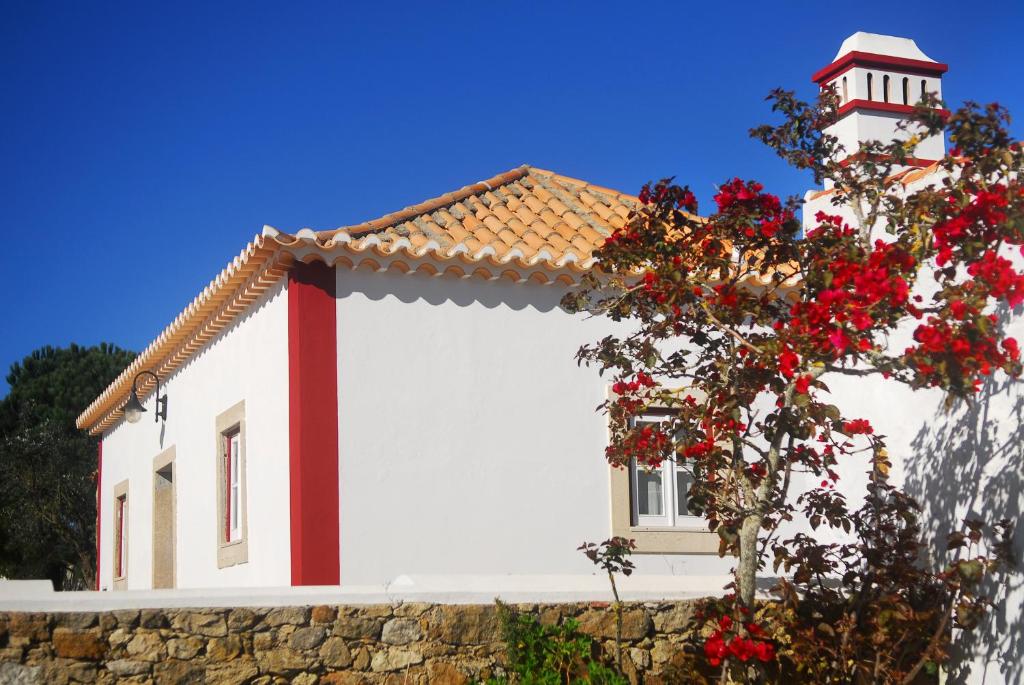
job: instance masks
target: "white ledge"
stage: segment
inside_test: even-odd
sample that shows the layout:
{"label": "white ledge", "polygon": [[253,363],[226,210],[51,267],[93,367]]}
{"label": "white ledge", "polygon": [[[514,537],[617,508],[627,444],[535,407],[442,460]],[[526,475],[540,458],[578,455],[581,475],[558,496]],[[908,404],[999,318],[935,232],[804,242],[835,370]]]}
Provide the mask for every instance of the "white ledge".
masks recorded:
{"label": "white ledge", "polygon": [[[443,604],[491,604],[496,598],[513,603],[553,603],[609,601],[613,598],[605,575],[497,575],[468,576],[400,576],[385,584],[374,585],[152,590],[54,592],[48,581],[0,581],[0,611],[51,612],[74,612],[153,608],[189,608],[262,607],[312,605],[354,605],[420,602]],[[726,575],[704,576],[636,575],[616,578],[620,594],[626,601],[671,601],[723,595],[723,587],[733,579]]]}

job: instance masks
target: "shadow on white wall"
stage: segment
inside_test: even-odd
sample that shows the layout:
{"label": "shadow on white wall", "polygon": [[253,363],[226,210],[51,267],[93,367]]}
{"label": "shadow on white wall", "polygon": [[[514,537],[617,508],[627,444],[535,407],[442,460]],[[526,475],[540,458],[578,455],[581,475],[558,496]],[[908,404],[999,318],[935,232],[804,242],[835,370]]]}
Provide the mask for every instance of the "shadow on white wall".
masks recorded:
{"label": "shadow on white wall", "polygon": [[[913,450],[907,462],[906,490],[923,506],[922,529],[933,555],[932,563],[939,563],[946,535],[966,517],[992,522],[1006,517],[1020,526],[1024,492],[1024,382],[1005,378],[1001,375],[986,382],[973,403],[958,402],[947,412],[939,412],[920,429],[912,444]],[[1024,536],[1019,530],[1014,534],[1013,553],[1017,567],[1008,574],[1006,587],[1000,588],[996,597],[997,604],[982,624],[972,632],[959,635],[955,647],[961,657],[948,674],[948,683],[1022,683],[1024,678],[1024,576],[1021,572],[1021,562],[1024,557]]]}

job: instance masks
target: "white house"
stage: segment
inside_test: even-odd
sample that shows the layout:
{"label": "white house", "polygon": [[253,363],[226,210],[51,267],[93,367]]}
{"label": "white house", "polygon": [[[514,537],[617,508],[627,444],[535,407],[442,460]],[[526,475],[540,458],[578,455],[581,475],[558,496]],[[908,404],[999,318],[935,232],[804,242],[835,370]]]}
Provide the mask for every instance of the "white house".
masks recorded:
{"label": "white house", "polygon": [[[578,347],[607,333],[608,323],[568,314],[558,306],[567,286],[591,265],[591,252],[628,214],[636,198],[538,169],[522,167],[370,222],[337,230],[287,235],[267,227],[83,414],[78,425],[102,437],[98,545],[101,590],[119,588],[385,584],[402,575],[587,574],[592,568],[576,546],[626,532],[642,545],[641,573],[703,574],[728,572],[730,563],[717,557],[717,537],[685,512],[685,481],[670,474],[659,483],[646,478],[642,511],[630,491],[630,478],[603,462],[607,425],[595,408],[607,393],[607,382],[572,359]],[[122,411],[137,373],[154,371],[168,400],[166,419],[155,417],[151,376],[139,376],[139,390],[148,411],[138,423],[125,422]]]}
{"label": "white house", "polygon": [[[329,231],[303,230],[292,236],[266,227],[78,419],[80,427],[102,437],[98,494],[99,589],[387,584],[404,575],[587,574],[592,568],[575,547],[619,534],[638,540],[638,575],[702,575],[728,572],[732,561],[717,558],[717,537],[685,510],[686,478],[669,464],[657,477],[611,470],[601,457],[608,438],[605,418],[593,410],[608,393],[607,381],[572,360],[577,347],[612,332],[612,323],[569,314],[558,306],[563,293],[592,265],[592,250],[626,219],[637,198],[526,165],[367,223]],[[927,534],[940,538],[947,523],[964,514],[1019,517],[1024,504],[1021,413],[1024,393],[1013,384],[987,386],[976,404],[944,410],[938,392],[909,390],[894,384],[838,380],[831,384],[847,415],[867,417],[888,439],[898,476],[933,516]],[[890,140],[923,91],[939,93],[946,65],[933,61],[909,39],[858,33],[846,40],[833,61],[812,77],[821,87],[835,87],[841,99],[840,119],[831,129],[851,153],[863,139]],[[998,610],[983,660],[1010,682],[1020,655],[1022,589],[1018,578]],[[919,142],[910,165],[897,170],[897,181],[909,191],[940,181],[945,142],[937,135]],[[819,209],[851,213],[831,206],[834,188],[808,192],[805,220]],[[136,380],[147,411],[137,423],[125,422],[123,409]],[[863,485],[863,464],[847,464],[841,482],[853,493]],[[156,419],[153,376],[159,377],[167,415]],[[1024,335],[1021,318],[1005,312],[1013,334]]]}

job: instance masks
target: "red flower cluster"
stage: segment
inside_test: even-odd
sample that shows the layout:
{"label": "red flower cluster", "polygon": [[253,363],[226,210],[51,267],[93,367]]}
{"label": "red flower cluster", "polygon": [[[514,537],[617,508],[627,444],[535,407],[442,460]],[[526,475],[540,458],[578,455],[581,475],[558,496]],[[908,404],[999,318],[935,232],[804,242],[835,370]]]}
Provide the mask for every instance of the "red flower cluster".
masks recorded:
{"label": "red flower cluster", "polygon": [[661,203],[668,201],[672,201],[677,208],[692,212],[697,212],[697,201],[693,193],[687,188],[681,188],[669,184],[668,180],[663,180],[651,187],[649,183],[644,185],[637,198],[644,204]]}
{"label": "red flower cluster", "polygon": [[819,212],[816,217],[821,226],[808,234],[812,257],[815,261],[811,271],[828,276],[812,299],[794,304],[790,309],[790,321],[777,327],[788,328],[789,333],[806,339],[823,354],[831,353],[838,357],[852,347],[864,351],[872,347],[871,328],[900,316],[903,309],[915,315],[918,310],[908,301],[910,289],[907,278],[917,267],[916,259],[899,245],[878,240],[869,252],[848,244],[854,237],[852,229],[842,224],[841,218]]}
{"label": "red flower cluster", "polygon": [[785,224],[793,219],[792,211],[783,208],[778,196],[760,192],[764,189],[761,183],[754,181],[743,181],[736,178],[718,188],[719,192],[713,198],[717,205],[719,214],[744,217],[747,221],[742,231],[748,239],[759,235],[765,238],[772,238],[782,229]]}
{"label": "red flower cluster", "polygon": [[657,385],[651,376],[643,372],[639,372],[633,381],[629,382],[619,381],[612,385],[612,390],[617,394],[622,395],[628,392],[635,392],[643,388],[652,388]]}
{"label": "red flower cluster", "polygon": [[849,435],[864,434],[873,434],[873,428],[867,419],[856,419],[854,420],[843,422],[843,432]]}
{"label": "red flower cluster", "polygon": [[940,370],[940,364],[947,366],[946,373],[951,373],[951,369],[976,391],[982,382],[978,376],[987,376],[996,368],[1002,368],[1010,372],[1019,359],[1019,351],[1015,338],[1004,339],[1000,348],[995,337],[983,333],[972,320],[954,324],[933,315],[915,330],[913,337],[918,344],[907,348],[904,353],[904,359],[917,368],[926,385],[941,385],[945,379]]}
{"label": "red flower cluster", "polygon": [[1000,256],[993,250],[988,250],[982,255],[981,259],[968,265],[967,270],[968,274],[987,285],[991,296],[1004,299],[1010,307],[1015,307],[1024,301],[1024,276],[1015,270],[1009,260]]}
{"label": "red flower cluster", "polygon": [[[733,623],[730,617],[724,616],[719,619],[719,628],[705,641],[704,648],[705,655],[710,665],[717,666],[726,658],[731,656],[742,662],[746,662],[753,658],[763,662],[769,662],[775,659],[775,647],[771,642],[743,637],[737,634],[727,640],[726,634],[731,628]],[[749,635],[756,637],[761,635],[763,631],[755,623],[747,623],[746,627]]]}
{"label": "red flower cluster", "polygon": [[1007,187],[996,184],[989,190],[978,190],[962,209],[956,197],[950,196],[948,201],[952,215],[947,219],[936,224],[933,229],[937,251],[936,262],[941,267],[952,259],[954,250],[965,241],[976,241],[986,244],[992,244],[1001,237],[1000,232],[1001,224],[1006,221],[1007,216],[1004,210],[1008,207]]}

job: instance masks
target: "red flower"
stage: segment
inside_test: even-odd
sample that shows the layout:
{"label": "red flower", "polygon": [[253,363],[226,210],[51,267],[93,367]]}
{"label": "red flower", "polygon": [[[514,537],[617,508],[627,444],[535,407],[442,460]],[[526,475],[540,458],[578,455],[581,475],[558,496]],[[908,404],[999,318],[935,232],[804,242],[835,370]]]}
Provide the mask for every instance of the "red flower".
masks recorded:
{"label": "red flower", "polygon": [[779,371],[786,379],[792,379],[795,373],[795,369],[799,362],[799,357],[793,352],[785,347],[779,355]]}
{"label": "red flower", "polygon": [[1018,344],[1015,338],[1007,337],[1001,343],[1002,346],[1013,361],[1017,361],[1020,356],[1020,352]]}
{"label": "red flower", "polygon": [[729,647],[729,652],[742,662],[745,662],[754,656],[756,647],[753,641],[747,638],[743,638],[739,636],[734,636],[730,642]]}
{"label": "red flower", "polygon": [[704,651],[710,665],[717,666],[721,663],[727,652],[725,643],[722,637],[721,631],[717,631],[705,642]]}
{"label": "red flower", "polygon": [[869,434],[873,433],[873,428],[867,420],[863,419],[855,419],[855,420],[844,422],[843,427],[843,432],[850,435],[861,434]]}
{"label": "red flower", "polygon": [[762,662],[768,662],[774,660],[775,656],[774,644],[767,642],[757,642],[755,649],[755,655],[758,660]]}
{"label": "red flower", "polygon": [[803,375],[796,380],[794,387],[797,393],[803,394],[807,394],[811,383],[813,379],[811,375]]}

